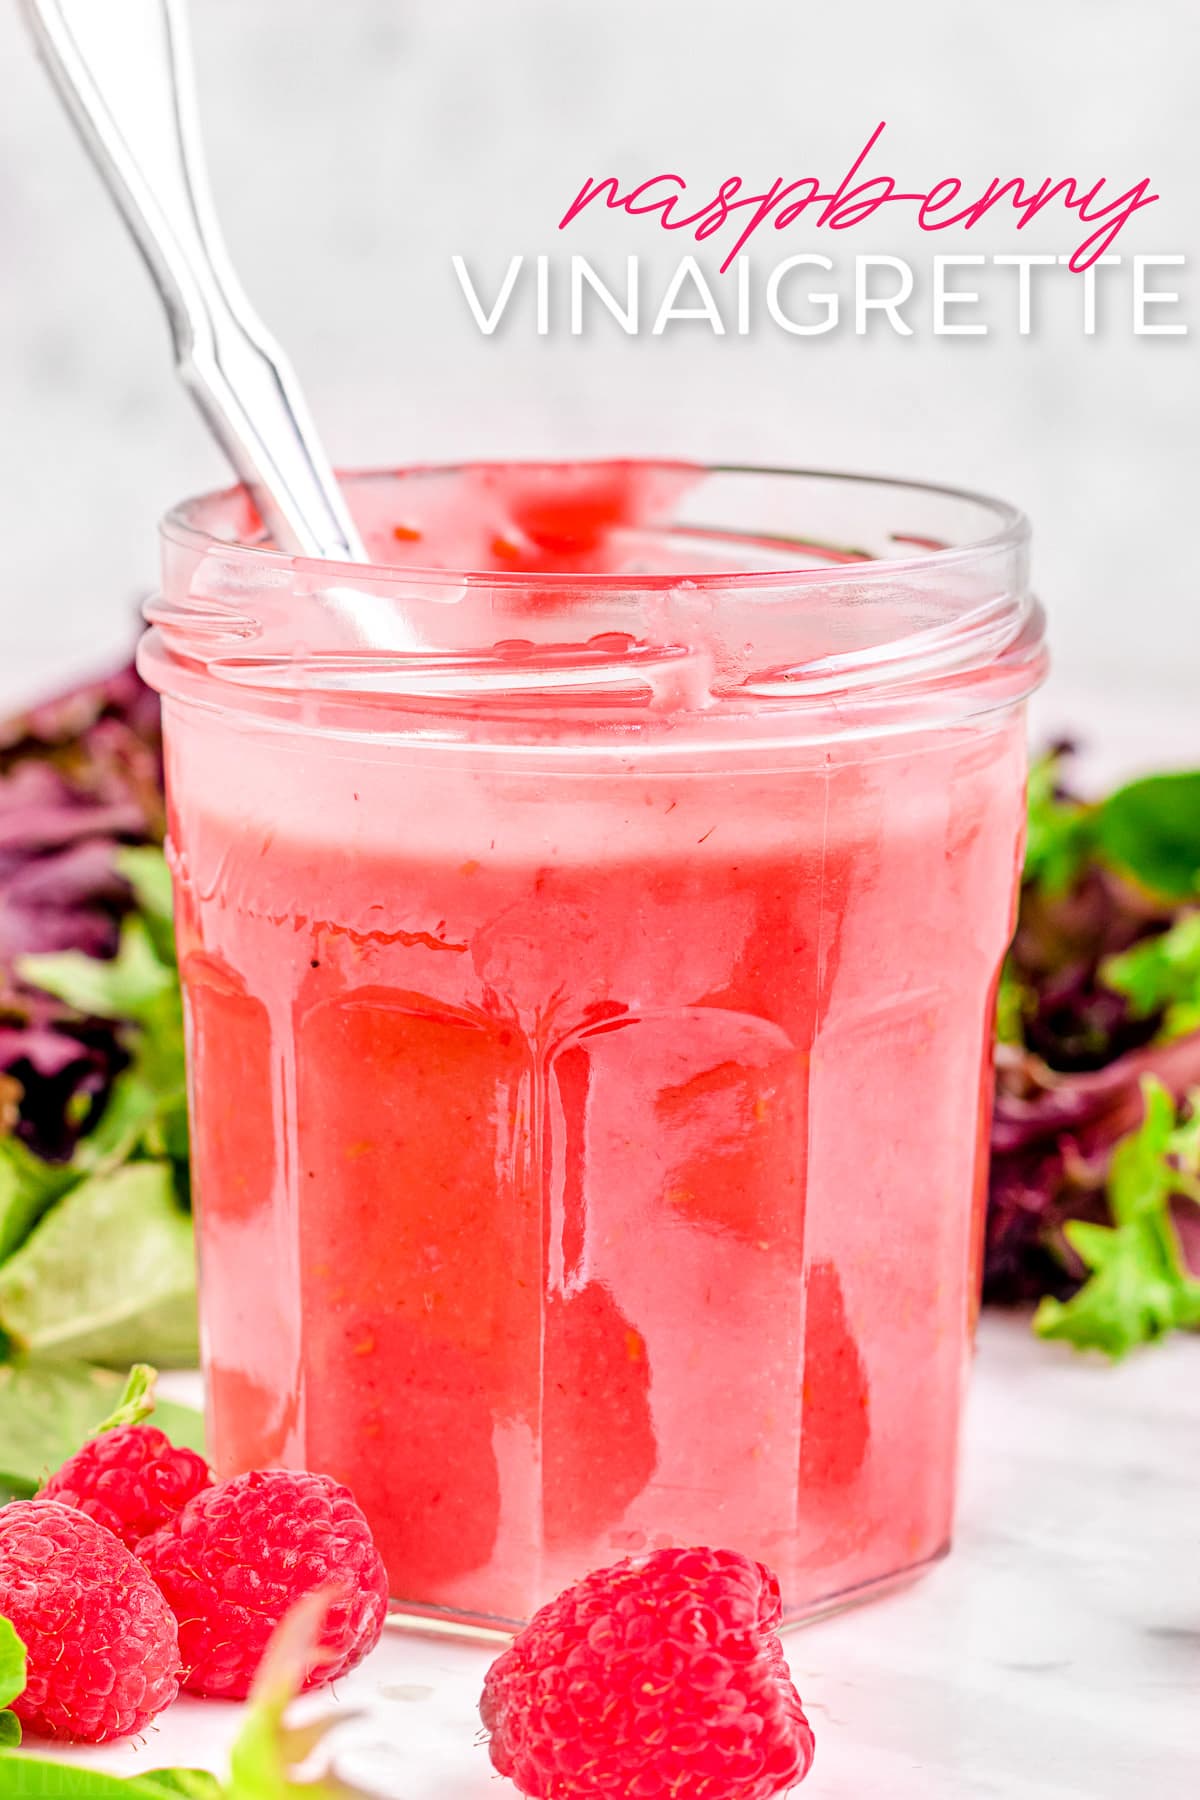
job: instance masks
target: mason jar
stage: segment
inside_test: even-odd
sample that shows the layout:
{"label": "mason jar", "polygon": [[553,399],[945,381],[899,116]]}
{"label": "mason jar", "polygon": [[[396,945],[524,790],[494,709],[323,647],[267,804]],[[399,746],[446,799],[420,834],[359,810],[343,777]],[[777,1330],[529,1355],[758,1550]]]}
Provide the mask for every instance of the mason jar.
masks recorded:
{"label": "mason jar", "polygon": [[585,1571],[656,1546],[707,1543],[740,1549],[777,1570],[791,1621],[876,1591],[941,1556],[951,1536],[960,1412],[979,1293],[995,990],[1013,919],[1024,816],[1024,704],[1043,671],[1042,617],[1028,590],[1026,524],[1012,508],[964,492],[826,474],[642,463],[390,469],[345,478],[371,565],[310,561],[273,548],[241,489],[188,501],[165,520],[163,596],[151,606],[140,666],[163,697],[178,947],[185,994],[209,1434],[219,1474],[272,1464],[324,1470],[349,1485],[372,1521],[399,1610],[475,1626],[512,1626]]}

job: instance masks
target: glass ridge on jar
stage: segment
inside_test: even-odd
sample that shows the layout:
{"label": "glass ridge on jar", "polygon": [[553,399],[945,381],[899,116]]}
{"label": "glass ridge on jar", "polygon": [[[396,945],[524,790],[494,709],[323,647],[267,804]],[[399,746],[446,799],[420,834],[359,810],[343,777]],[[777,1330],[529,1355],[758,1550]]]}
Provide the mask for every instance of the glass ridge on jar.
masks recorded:
{"label": "glass ridge on jar", "polygon": [[162,693],[180,968],[185,989],[210,1441],[220,1473],[275,1463],[327,1470],[354,1490],[379,1537],[398,1609],[477,1627],[519,1622],[584,1571],[662,1544],[719,1542],[773,1565],[792,1621],[875,1591],[943,1554],[951,1536],[960,1407],[978,1298],[995,988],[1012,927],[1024,814],[1024,703],[1043,672],[1042,617],[1027,588],[1027,526],[1009,507],[949,490],[820,474],[610,462],[382,471],[345,478],[373,565],[328,565],[275,551],[241,489],[186,503],[164,522],[164,597],[151,606],[140,666]]}

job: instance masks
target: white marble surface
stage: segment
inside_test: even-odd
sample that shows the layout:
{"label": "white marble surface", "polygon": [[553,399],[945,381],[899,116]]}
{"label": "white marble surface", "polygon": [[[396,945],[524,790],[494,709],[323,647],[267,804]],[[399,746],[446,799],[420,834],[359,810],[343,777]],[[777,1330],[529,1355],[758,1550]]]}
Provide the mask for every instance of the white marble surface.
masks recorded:
{"label": "white marble surface", "polygon": [[[787,1639],[792,1668],[817,1734],[817,1759],[804,1800],[1187,1800],[1200,1793],[1200,1338],[1176,1339],[1114,1367],[1032,1339],[1025,1320],[985,1316],[970,1409],[958,1543],[948,1562],[893,1597],[801,1630]],[[335,1738],[341,1770],[393,1800],[484,1800],[514,1791],[498,1785],[479,1741],[475,1703],[491,1653],[484,1648],[396,1633],[338,1690],[336,1705],[366,1713]],[[79,1760],[120,1773],[185,1762],[220,1769],[241,1714],[233,1705],[180,1702],[142,1744],[77,1755]]]}

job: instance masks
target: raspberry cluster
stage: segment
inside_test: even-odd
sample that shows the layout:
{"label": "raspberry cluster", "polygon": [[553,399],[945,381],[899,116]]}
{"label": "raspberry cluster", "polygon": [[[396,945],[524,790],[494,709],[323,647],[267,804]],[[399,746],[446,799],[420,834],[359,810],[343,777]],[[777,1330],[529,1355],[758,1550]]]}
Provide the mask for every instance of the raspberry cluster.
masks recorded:
{"label": "raspberry cluster", "polygon": [[[0,1508],[0,1607],[27,1647],[27,1684],[13,1709],[32,1733],[94,1743],[143,1730],[181,1690],[239,1700],[248,1694],[275,1628],[298,1600],[320,1589],[332,1596],[306,1686],[332,1681],[356,1666],[380,1639],[387,1608],[387,1579],[366,1519],[350,1492],[328,1476],[291,1470],[257,1471],[216,1483],[202,1458],[174,1448],[158,1429],[137,1422],[101,1434],[64,1465],[38,1498]],[[813,1737],[777,1637],[782,1611],[778,1581],[764,1566],[732,1550],[665,1549],[592,1574],[544,1608],[488,1671],[480,1706],[494,1766],[532,1800],[771,1800],[802,1781],[813,1761]]]}
{"label": "raspberry cluster", "polygon": [[67,1462],[36,1498],[0,1508],[0,1614],[10,1620],[26,1648],[27,1680],[12,1708],[31,1733],[94,1744],[143,1730],[181,1690],[241,1699],[248,1693],[274,1629],[299,1598],[327,1587],[334,1593],[307,1686],[331,1681],[355,1666],[379,1640],[387,1607],[387,1578],[365,1518],[348,1490],[324,1475],[274,1469],[216,1483],[202,1457],[174,1447],[159,1429],[139,1422],[100,1433]]}

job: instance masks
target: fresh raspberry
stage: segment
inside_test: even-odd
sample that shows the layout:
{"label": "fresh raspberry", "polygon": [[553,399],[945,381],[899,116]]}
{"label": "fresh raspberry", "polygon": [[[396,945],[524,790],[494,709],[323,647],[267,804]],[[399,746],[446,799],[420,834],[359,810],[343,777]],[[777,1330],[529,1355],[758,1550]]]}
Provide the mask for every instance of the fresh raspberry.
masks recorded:
{"label": "fresh raspberry", "polygon": [[33,1734],[94,1744],[141,1731],[177,1696],[180,1668],[177,1625],[166,1602],[136,1557],[107,1529],[77,1510],[40,1499],[11,1503],[0,1510],[0,1614],[9,1619],[27,1649],[27,1681],[11,1708]]}
{"label": "fresh raspberry", "polygon": [[384,1568],[363,1513],[348,1490],[325,1475],[278,1469],[242,1475],[201,1490],[169,1524],[140,1543],[136,1551],[167,1599],[178,1620],[184,1686],[192,1692],[228,1698],[246,1697],[270,1636],[291,1606],[304,1595],[329,1584],[339,1591],[328,1612],[320,1640],[321,1656],[303,1685],[310,1687],[333,1681],[358,1664],[380,1639],[387,1607],[388,1586]]}
{"label": "fresh raspberry", "polygon": [[532,1800],[594,1800],[603,1795],[638,1800],[770,1800],[802,1781],[811,1766],[815,1741],[790,1678],[776,1630],[782,1616],[778,1581],[768,1569],[738,1553],[719,1549],[668,1549],[594,1573],[543,1608],[487,1673],[480,1709],[494,1766]]}
{"label": "fresh raspberry", "polygon": [[82,1511],[116,1534],[129,1548],[174,1517],[198,1491],[212,1483],[212,1474],[202,1457],[187,1448],[175,1448],[163,1432],[151,1425],[138,1423],[106,1431],[88,1441],[45,1485],[38,1498],[54,1500]]}

